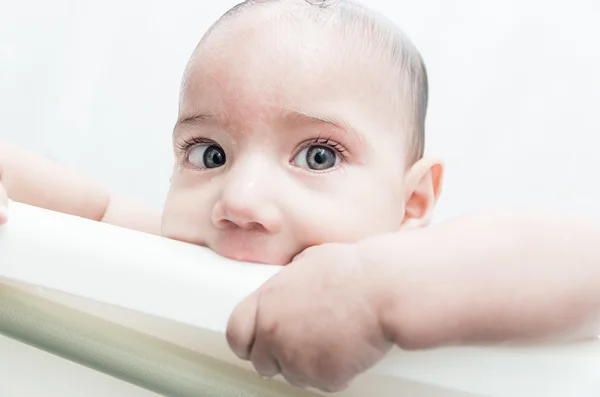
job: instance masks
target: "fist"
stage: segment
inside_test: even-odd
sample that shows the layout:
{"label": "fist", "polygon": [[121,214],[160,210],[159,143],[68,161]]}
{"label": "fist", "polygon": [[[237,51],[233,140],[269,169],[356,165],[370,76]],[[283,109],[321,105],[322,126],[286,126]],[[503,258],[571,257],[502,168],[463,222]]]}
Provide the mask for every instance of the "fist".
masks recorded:
{"label": "fist", "polygon": [[307,249],[289,265],[265,283],[262,287],[239,304],[230,317],[227,332],[227,339],[230,347],[239,358],[251,361],[255,369],[263,377],[268,379],[280,373],[293,387],[313,387],[326,392],[341,391],[347,387],[354,377],[370,368],[388,352],[394,344],[385,337],[378,317],[377,302],[377,286],[368,269],[364,268],[357,251],[353,245],[341,244],[328,244]]}

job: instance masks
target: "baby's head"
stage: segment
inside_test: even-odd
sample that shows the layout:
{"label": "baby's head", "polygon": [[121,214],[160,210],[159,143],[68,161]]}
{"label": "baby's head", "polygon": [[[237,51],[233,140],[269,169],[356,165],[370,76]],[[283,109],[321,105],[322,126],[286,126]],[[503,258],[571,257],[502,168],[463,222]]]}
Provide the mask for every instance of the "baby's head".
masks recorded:
{"label": "baby's head", "polygon": [[169,193],[163,213],[163,234],[167,237],[207,246],[221,255],[238,260],[283,265],[307,247],[330,242],[353,242],[369,236],[427,225],[439,193],[442,165],[423,157],[424,126],[427,103],[427,82],[425,68],[418,52],[396,26],[372,11],[351,1],[257,0],[243,2],[228,12],[207,32],[191,57],[183,79],[178,118],[173,137],[176,160]]}

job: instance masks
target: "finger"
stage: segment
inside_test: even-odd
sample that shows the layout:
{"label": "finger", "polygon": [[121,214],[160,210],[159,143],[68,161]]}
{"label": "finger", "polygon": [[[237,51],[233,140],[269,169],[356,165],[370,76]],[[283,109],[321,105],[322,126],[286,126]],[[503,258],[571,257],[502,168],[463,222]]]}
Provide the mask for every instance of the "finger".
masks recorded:
{"label": "finger", "polygon": [[293,257],[290,263],[292,263],[296,262],[300,260],[305,256],[306,250],[304,250],[300,252]]}
{"label": "finger", "polygon": [[0,182],[0,225],[6,223],[8,219],[8,196],[5,189],[4,188]]}
{"label": "finger", "polygon": [[288,383],[292,386],[299,388],[304,389],[308,388],[310,385],[310,383],[302,377],[300,377],[285,370],[286,369],[281,369],[281,374],[287,383]]}
{"label": "finger", "polygon": [[279,364],[273,355],[269,351],[267,345],[261,337],[257,336],[250,352],[250,359],[257,373],[263,378],[270,379],[280,373],[281,369]]}
{"label": "finger", "polygon": [[301,361],[297,358],[299,354],[291,354],[288,350],[288,360],[285,359],[280,355],[283,351],[281,347],[278,350],[275,345],[275,349],[272,353],[273,360],[277,363],[279,372],[288,384],[295,387],[303,389],[313,385],[306,373],[301,368]]}
{"label": "finger", "polygon": [[255,337],[258,302],[258,293],[256,292],[250,295],[235,308],[230,317],[227,326],[226,337],[228,344],[231,349],[240,359],[247,360],[250,358],[250,354]]}
{"label": "finger", "polygon": [[315,385],[316,388],[321,391],[325,393],[336,393],[341,392],[345,390],[350,386],[350,382],[343,382],[345,383],[331,384],[327,384]]}

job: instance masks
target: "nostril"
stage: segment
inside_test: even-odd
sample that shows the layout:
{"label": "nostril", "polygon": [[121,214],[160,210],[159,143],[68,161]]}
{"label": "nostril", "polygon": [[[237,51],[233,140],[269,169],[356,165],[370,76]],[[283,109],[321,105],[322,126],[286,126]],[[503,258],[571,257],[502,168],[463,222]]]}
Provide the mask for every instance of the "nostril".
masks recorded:
{"label": "nostril", "polygon": [[265,232],[266,230],[266,228],[261,224],[257,222],[249,222],[247,223],[239,226],[246,230],[251,231],[256,231]]}
{"label": "nostril", "polygon": [[257,232],[270,234],[279,232],[281,222],[277,208],[268,202],[260,201],[256,201],[252,203],[247,202],[238,202],[232,199],[222,199],[216,203],[211,214],[211,220],[214,227],[222,231],[235,230],[240,230]]}
{"label": "nostril", "polygon": [[217,228],[223,230],[229,230],[236,227],[236,224],[233,222],[229,220],[225,219],[220,219],[216,224]]}
{"label": "nostril", "polygon": [[249,222],[232,222],[233,226],[247,231],[265,232],[266,228],[261,223],[252,221],[247,221]]}
{"label": "nostril", "polygon": [[219,229],[224,230],[241,229],[249,231],[266,232],[266,228],[259,222],[237,222],[226,219],[221,219],[218,223]]}

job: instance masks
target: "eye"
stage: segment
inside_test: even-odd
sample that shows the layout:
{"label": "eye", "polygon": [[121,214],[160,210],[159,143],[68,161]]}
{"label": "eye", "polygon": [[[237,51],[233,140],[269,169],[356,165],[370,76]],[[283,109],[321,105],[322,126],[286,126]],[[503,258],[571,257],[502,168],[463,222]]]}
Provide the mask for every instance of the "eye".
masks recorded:
{"label": "eye", "polygon": [[340,160],[339,156],[335,150],[327,146],[319,145],[312,145],[301,150],[296,156],[294,160],[295,165],[299,167],[306,168],[317,171],[321,171],[329,169],[337,165]]}
{"label": "eye", "polygon": [[190,164],[198,168],[217,168],[223,166],[226,161],[226,156],[224,151],[221,147],[216,145],[198,144],[189,149],[187,156]]}

